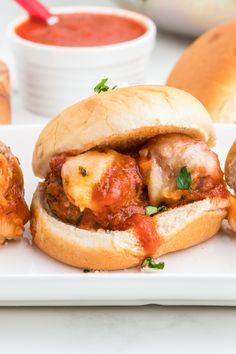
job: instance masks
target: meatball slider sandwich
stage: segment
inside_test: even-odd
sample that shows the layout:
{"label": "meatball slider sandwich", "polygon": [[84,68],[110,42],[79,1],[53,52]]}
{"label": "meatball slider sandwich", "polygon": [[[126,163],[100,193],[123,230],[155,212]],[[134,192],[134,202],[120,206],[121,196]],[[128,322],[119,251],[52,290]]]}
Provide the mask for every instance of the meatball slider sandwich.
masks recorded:
{"label": "meatball slider sandwich", "polygon": [[225,163],[225,175],[226,181],[228,185],[232,190],[232,195],[230,195],[230,204],[228,212],[228,220],[230,225],[235,232],[236,232],[236,140],[231,147],[228,153]]}
{"label": "meatball slider sandwich", "polygon": [[4,144],[0,141],[0,244],[4,243],[4,241],[14,239],[19,239],[23,234],[24,229],[24,225],[29,219],[29,211],[26,203],[24,199],[24,185],[22,172],[19,163],[18,159],[13,155],[10,149]]}
{"label": "meatball slider sandwich", "polygon": [[236,52],[235,42],[236,32],[236,21],[224,23],[211,29],[202,35],[187,48],[176,64],[171,72],[167,81],[167,85],[182,89],[188,92],[201,101],[208,111],[215,122],[236,123],[236,62],[235,58]]}
{"label": "meatball slider sandwich", "polygon": [[44,180],[38,187],[33,198],[31,228],[34,243],[47,254],[63,262],[76,267],[103,270],[122,269],[140,265],[147,256],[155,257],[195,245],[208,239],[217,232],[227,212],[228,202],[228,194],[217,155],[209,149],[215,138],[212,121],[202,104],[189,94],[174,88],[155,86],[137,86],[112,90],[92,96],[68,108],[49,123],[42,132],[36,144],[33,157],[33,169],[35,174]]}

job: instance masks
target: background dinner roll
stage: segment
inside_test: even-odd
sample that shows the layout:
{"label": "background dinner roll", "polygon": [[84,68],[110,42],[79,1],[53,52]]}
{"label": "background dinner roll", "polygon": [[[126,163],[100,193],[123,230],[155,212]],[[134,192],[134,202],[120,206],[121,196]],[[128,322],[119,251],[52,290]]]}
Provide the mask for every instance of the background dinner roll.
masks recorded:
{"label": "background dinner roll", "polygon": [[230,205],[228,211],[228,220],[233,230],[236,231],[236,139],[229,150],[225,163],[225,167],[224,170],[225,174],[225,178],[228,185],[234,192],[234,195],[231,196],[229,201]]}
{"label": "background dinner roll", "polygon": [[0,124],[6,124],[10,123],[11,118],[10,101],[10,84],[8,68],[4,62],[0,61]]}
{"label": "background dinner roll", "polygon": [[200,138],[210,145],[214,143],[215,136],[213,124],[207,111],[199,101],[184,91],[164,86],[134,86],[112,90],[92,96],[68,108],[51,121],[43,130],[36,144],[33,156],[33,168],[35,175],[44,178],[49,170],[49,161],[52,156],[58,153],[71,151],[78,154],[86,151],[95,147],[112,148],[121,151],[129,150],[133,147],[142,145],[146,140],[159,134],[170,133],[183,133],[196,138]]}
{"label": "background dinner roll", "polygon": [[227,184],[236,192],[236,140],[235,140],[230,149],[227,156],[225,163],[225,176]]}
{"label": "background dinner roll", "polygon": [[201,101],[216,122],[221,122],[236,123],[236,21],[233,22],[224,24],[216,27],[207,32],[197,39],[183,54],[172,71],[167,81],[168,85],[185,90],[193,95]]}

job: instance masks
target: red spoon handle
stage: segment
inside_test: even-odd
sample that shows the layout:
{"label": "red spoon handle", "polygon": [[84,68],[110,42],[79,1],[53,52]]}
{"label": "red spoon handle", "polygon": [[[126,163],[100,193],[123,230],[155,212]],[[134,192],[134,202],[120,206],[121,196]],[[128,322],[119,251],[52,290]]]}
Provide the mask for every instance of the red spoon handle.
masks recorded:
{"label": "red spoon handle", "polygon": [[46,21],[49,18],[53,16],[45,6],[37,0],[15,0],[18,4],[26,10],[31,17],[42,20]]}

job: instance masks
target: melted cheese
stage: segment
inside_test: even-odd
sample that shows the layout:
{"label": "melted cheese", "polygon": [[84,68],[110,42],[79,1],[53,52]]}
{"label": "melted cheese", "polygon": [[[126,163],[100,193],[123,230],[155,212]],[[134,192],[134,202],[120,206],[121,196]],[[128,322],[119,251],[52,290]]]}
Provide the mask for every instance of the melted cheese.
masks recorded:
{"label": "melted cheese", "polygon": [[151,204],[154,204],[154,206],[156,202],[162,198],[163,188],[164,187],[163,174],[161,167],[156,163],[155,159],[152,159],[152,164],[151,166],[149,178],[147,182],[148,184],[148,191],[150,199]]}
{"label": "melted cheese", "polygon": [[176,178],[182,166],[187,166],[188,170],[191,174],[192,180],[192,185],[201,178],[210,177],[215,184],[220,182],[221,176],[221,172],[217,156],[202,142],[183,135],[173,134],[161,136],[147,143],[139,152],[141,158],[139,163],[148,188],[148,193],[151,204],[156,205],[167,200],[175,202],[182,198],[183,191],[176,188]]}
{"label": "melted cheese", "polygon": [[86,208],[90,208],[91,210],[95,210],[97,204],[92,199],[92,195],[95,185],[99,183],[102,177],[110,167],[114,161],[115,155],[113,152],[105,152],[90,151],[85,153],[68,159],[63,166],[61,173],[63,185],[64,190],[69,200],[75,205],[82,211]]}

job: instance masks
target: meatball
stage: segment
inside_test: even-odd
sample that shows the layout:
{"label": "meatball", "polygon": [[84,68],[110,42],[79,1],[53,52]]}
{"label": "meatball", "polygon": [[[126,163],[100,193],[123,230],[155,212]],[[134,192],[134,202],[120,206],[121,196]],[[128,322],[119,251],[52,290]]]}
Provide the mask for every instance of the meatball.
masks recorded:
{"label": "meatball", "polygon": [[82,228],[91,229],[102,227],[102,228],[114,230],[123,228],[124,221],[134,214],[144,214],[144,207],[147,203],[145,196],[143,179],[136,160],[131,156],[118,153],[112,150],[106,151],[91,151],[75,156],[56,156],[50,163],[51,171],[46,181],[45,185],[48,203],[53,213],[58,216],[61,220],[75,224]]}
{"label": "meatball", "polygon": [[[146,184],[147,184],[150,203],[154,205],[165,204],[169,206],[179,205],[197,200],[203,199],[212,194],[226,192],[225,184],[217,155],[202,141],[180,134],[168,134],[151,139],[140,151],[139,165]],[[178,175],[184,166],[191,175],[191,187],[189,189],[178,189],[176,181]]]}

